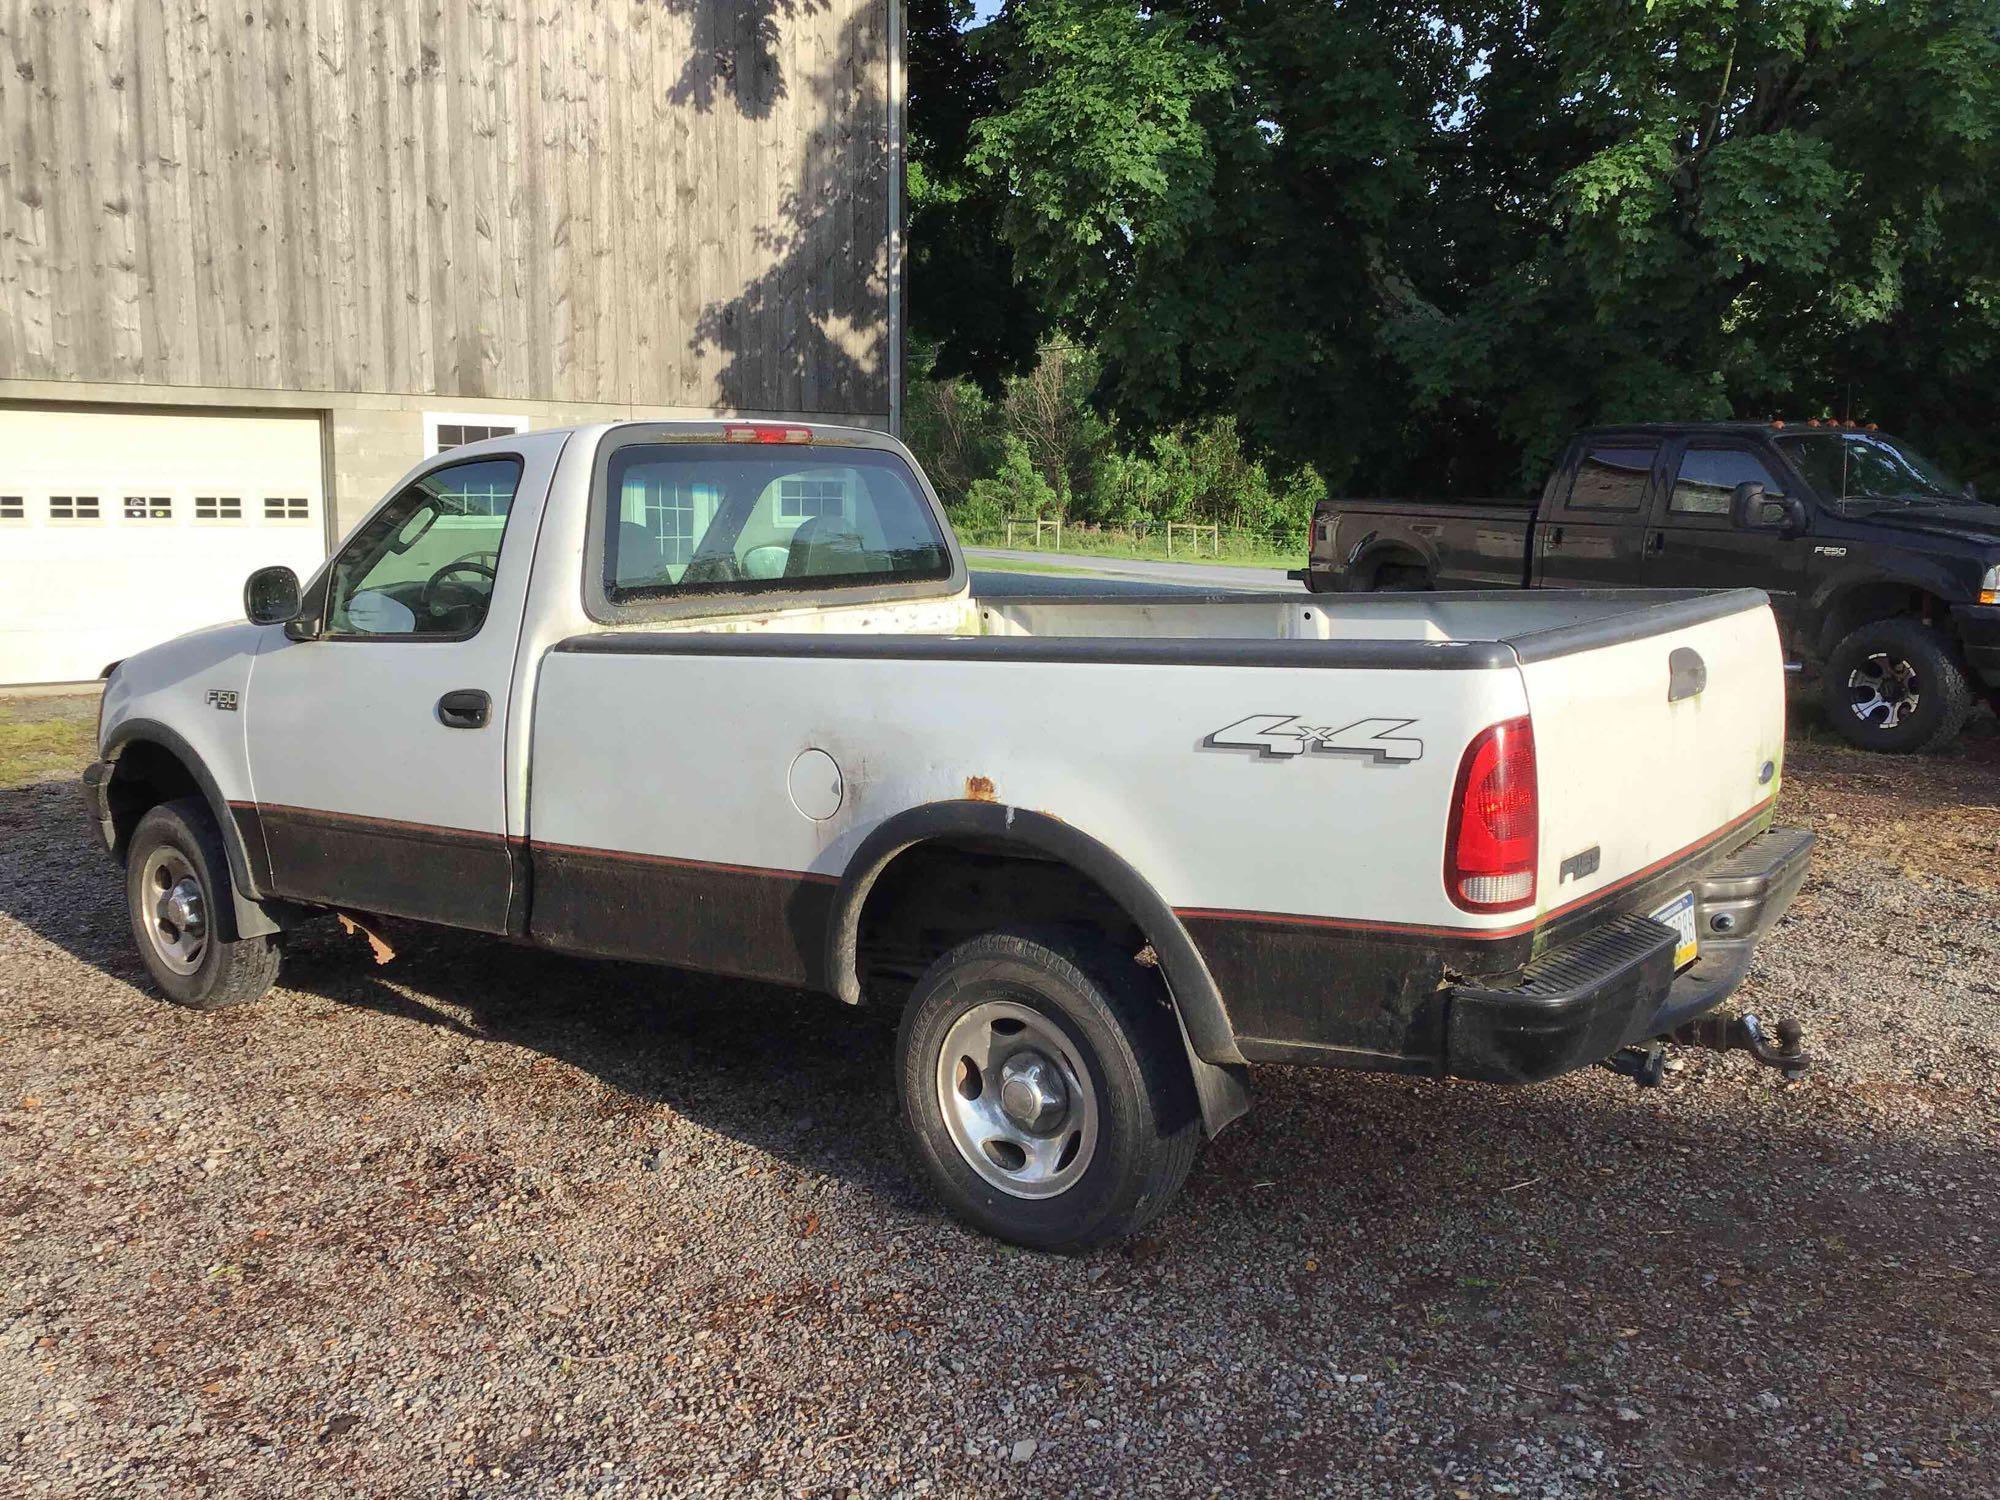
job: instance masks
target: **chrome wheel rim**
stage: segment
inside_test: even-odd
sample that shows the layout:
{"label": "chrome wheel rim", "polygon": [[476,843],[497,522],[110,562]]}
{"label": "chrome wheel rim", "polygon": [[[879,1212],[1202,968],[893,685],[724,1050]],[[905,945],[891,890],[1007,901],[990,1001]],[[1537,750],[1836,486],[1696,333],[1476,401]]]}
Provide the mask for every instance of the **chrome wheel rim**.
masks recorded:
{"label": "chrome wheel rim", "polygon": [[176,974],[191,975],[200,967],[209,937],[205,892],[189,860],[179,849],[164,845],[150,853],[142,870],[138,898],[141,920],[159,962]]}
{"label": "chrome wheel rim", "polygon": [[1027,1006],[1002,999],[976,1003],[950,1026],[939,1051],[936,1078],[937,1097],[947,1132],[963,1160],[986,1182],[1016,1198],[1046,1199],[1063,1193],[1081,1178],[1093,1158],[1098,1136],[1098,1106],[1088,1069],[1073,1044],[1047,1017]]}
{"label": "chrome wheel rim", "polygon": [[1917,672],[1913,663],[1876,652],[1851,672],[1848,681],[1852,710],[1857,717],[1882,729],[1894,729],[1916,710],[1920,699]]}

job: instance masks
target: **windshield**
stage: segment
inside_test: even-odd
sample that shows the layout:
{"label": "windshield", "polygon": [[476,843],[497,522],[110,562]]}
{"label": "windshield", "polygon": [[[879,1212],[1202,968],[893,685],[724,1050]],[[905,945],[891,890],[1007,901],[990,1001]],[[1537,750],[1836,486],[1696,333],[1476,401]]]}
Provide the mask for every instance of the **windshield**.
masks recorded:
{"label": "windshield", "polygon": [[1833,501],[1960,503],[1967,498],[1958,484],[1913,447],[1881,434],[1852,431],[1789,433],[1775,439],[1820,494]]}

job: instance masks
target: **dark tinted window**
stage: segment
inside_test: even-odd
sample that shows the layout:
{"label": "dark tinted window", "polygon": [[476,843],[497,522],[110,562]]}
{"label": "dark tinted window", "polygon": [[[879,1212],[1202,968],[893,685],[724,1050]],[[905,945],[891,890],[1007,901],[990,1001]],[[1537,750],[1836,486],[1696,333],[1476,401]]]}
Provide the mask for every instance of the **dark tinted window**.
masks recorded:
{"label": "dark tinted window", "polygon": [[1761,459],[1746,450],[1690,447],[1682,456],[1670,501],[1670,511],[1680,514],[1728,516],[1736,485],[1753,482],[1762,485],[1767,495],[1775,499],[1784,494],[1784,486]]}
{"label": "dark tinted window", "polygon": [[1642,508],[1657,447],[1636,445],[1593,444],[1579,462],[1569,501],[1569,508],[1629,512]]}
{"label": "dark tinted window", "polygon": [[906,462],[889,452],[802,445],[631,444],[614,451],[607,465],[603,586],[613,603],[704,593],[740,593],[945,579],[950,575],[950,555],[930,506]]}

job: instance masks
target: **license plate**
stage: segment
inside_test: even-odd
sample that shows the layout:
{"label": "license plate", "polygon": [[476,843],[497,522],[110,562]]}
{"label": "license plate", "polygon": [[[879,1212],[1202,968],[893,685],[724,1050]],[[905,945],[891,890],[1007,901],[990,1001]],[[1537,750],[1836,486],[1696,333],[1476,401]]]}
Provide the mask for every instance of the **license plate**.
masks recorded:
{"label": "license plate", "polygon": [[1698,942],[1696,930],[1694,893],[1690,890],[1648,914],[1651,919],[1671,928],[1677,933],[1678,939],[1675,956],[1675,969],[1679,971],[1695,961],[1698,955]]}

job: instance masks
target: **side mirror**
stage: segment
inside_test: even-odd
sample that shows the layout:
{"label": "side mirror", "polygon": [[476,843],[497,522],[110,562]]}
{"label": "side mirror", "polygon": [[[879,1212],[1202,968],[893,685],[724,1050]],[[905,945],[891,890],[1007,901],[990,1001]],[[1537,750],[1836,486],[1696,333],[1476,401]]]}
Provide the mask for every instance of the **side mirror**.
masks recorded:
{"label": "side mirror", "polygon": [[287,566],[275,565],[258,569],[249,576],[244,587],[244,609],[246,617],[253,623],[261,625],[284,624],[298,616],[302,607],[300,582],[294,570]]}
{"label": "side mirror", "polygon": [[1769,497],[1760,482],[1748,481],[1734,486],[1729,514],[1736,529],[1759,531],[1777,531],[1790,536],[1806,529],[1806,514],[1802,502],[1790,496]]}
{"label": "side mirror", "polygon": [[1968,481],[1963,486],[1963,497],[1968,501],[1976,503],[1980,500],[1979,488],[1976,482]]}

